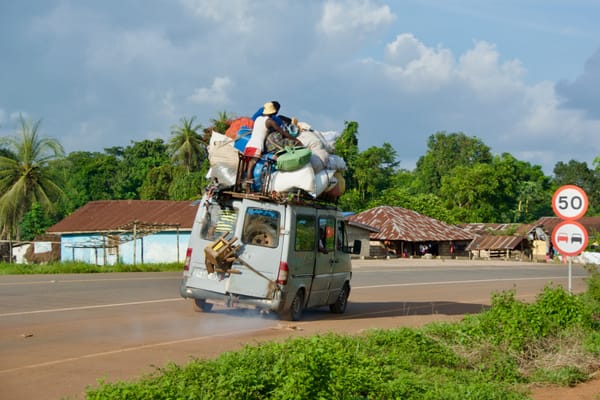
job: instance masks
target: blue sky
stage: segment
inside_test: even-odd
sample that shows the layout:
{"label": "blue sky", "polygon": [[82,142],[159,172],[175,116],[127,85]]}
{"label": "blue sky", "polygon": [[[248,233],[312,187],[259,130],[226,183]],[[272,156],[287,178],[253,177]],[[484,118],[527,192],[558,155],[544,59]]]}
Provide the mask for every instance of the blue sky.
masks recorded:
{"label": "blue sky", "polygon": [[193,115],[204,127],[223,110],[238,116],[249,116],[267,100],[278,100],[282,105],[281,113],[308,123],[317,130],[343,130],[344,121],[358,121],[360,150],[388,142],[397,151],[400,167],[411,170],[426,151],[427,138],[439,131],[464,133],[479,138],[497,154],[507,152],[519,159],[542,167],[548,176],[557,162],[586,161],[590,167],[600,151],[600,3],[595,0],[417,0],[379,1],[375,0],[299,1],[273,0],[7,0],[0,2],[0,136],[15,136],[19,114],[41,122],[41,134],[58,139],[68,151],[100,151],[113,146],[127,146],[133,141],[161,138],[168,140],[172,126]]}

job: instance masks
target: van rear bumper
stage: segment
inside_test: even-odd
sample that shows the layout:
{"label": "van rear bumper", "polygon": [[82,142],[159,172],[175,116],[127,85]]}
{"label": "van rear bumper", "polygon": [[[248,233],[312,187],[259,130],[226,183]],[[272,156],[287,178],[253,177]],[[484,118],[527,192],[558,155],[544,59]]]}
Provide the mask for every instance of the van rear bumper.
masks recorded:
{"label": "van rear bumper", "polygon": [[187,286],[186,282],[184,279],[180,286],[180,294],[183,298],[202,299],[208,300],[210,302],[224,305],[228,307],[257,307],[261,309],[277,312],[279,309],[281,302],[282,294],[280,290],[276,290],[273,298],[261,298],[253,297],[231,293],[220,293],[199,288]]}

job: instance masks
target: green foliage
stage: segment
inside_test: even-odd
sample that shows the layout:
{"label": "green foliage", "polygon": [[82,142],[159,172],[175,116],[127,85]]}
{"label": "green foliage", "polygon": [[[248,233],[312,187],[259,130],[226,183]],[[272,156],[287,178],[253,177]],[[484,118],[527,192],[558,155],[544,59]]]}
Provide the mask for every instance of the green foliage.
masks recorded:
{"label": "green foliage", "polygon": [[23,216],[31,207],[35,203],[39,203],[44,210],[54,210],[56,202],[64,193],[58,184],[49,167],[49,161],[63,157],[64,153],[62,145],[54,139],[41,137],[39,131],[40,120],[32,123],[20,116],[20,126],[17,136],[0,138],[0,145],[6,148],[4,155],[0,155],[0,222],[3,238],[10,237],[20,239],[19,224]]}
{"label": "green foliage", "polygon": [[210,120],[213,125],[213,129],[217,132],[224,134],[229,127],[232,120],[236,117],[232,114],[226,112],[226,111],[218,112],[217,117]]}
{"label": "green foliage", "polygon": [[37,236],[43,234],[47,228],[51,225],[51,222],[39,203],[34,203],[29,211],[25,213],[21,221],[20,225],[21,239],[27,241],[33,240]]}
{"label": "green foliage", "polygon": [[[100,383],[96,388],[87,388],[87,399],[201,399],[398,399],[526,399],[527,382],[546,382],[570,386],[588,379],[586,364],[565,363],[556,365],[554,359],[560,351],[588,351],[591,366],[597,365],[600,357],[600,335],[590,322],[591,315],[599,309],[586,305],[584,298],[595,298],[600,285],[598,276],[592,276],[587,284],[593,293],[580,296],[571,295],[560,287],[546,286],[532,304],[517,300],[515,289],[493,294],[490,308],[479,314],[466,316],[461,322],[431,324],[419,329],[402,328],[389,330],[373,330],[359,336],[330,334],[288,339],[283,342],[269,342],[256,346],[247,346],[240,351],[225,353],[213,360],[196,360],[185,366],[170,364],[137,382]],[[551,364],[543,365],[542,358],[551,358]],[[560,349],[570,341],[570,349]]]}
{"label": "green foliage", "polygon": [[573,386],[578,383],[584,382],[588,379],[588,375],[583,372],[578,368],[574,366],[566,366],[558,368],[539,369],[535,371],[531,380],[564,386]]}
{"label": "green foliage", "polygon": [[71,152],[65,159],[52,163],[52,167],[55,172],[61,176],[61,181],[66,195],[65,201],[62,205],[65,215],[93,200],[107,200],[119,198],[119,195],[115,179],[120,169],[120,159],[113,154],[105,154],[97,152]]}
{"label": "green foliage", "polygon": [[203,127],[199,124],[194,124],[195,117],[188,118],[181,118],[181,126],[173,126],[171,132],[171,138],[168,145],[172,158],[176,165],[181,165],[189,172],[196,170],[200,167],[202,160],[208,156],[206,144],[199,132]]}
{"label": "green foliage", "polygon": [[170,163],[167,151],[167,147],[161,138],[155,140],[146,140],[139,142],[134,142],[122,150],[122,157],[119,163],[119,169],[117,172],[115,185],[118,199],[140,199],[140,189],[148,174],[152,169]]}
{"label": "green foliage", "polygon": [[174,200],[190,200],[201,197],[203,190],[208,184],[207,180],[205,177],[209,167],[208,160],[204,160],[201,165],[198,171],[188,173],[180,168],[175,170],[173,175],[173,179],[168,189],[169,199]]}
{"label": "green foliage", "polygon": [[465,167],[470,167],[476,164],[486,164],[491,162],[492,157],[490,148],[483,143],[480,139],[473,137],[469,137],[461,132],[448,134],[445,132],[437,132],[436,134],[429,137],[427,143],[427,153],[418,159],[415,171],[421,186],[421,192],[438,194],[442,185],[442,178],[452,171],[456,167],[460,166]]}
{"label": "green foliage", "polygon": [[354,337],[331,334],[320,336],[290,339],[282,343],[268,343],[253,347],[248,346],[238,352],[226,353],[215,360],[195,360],[183,368],[172,364],[137,383],[118,382],[113,384],[101,383],[98,388],[89,388],[86,395],[88,399],[102,399],[117,398],[138,399],[153,398],[157,399],[178,398],[229,399],[233,398],[256,399],[382,399],[400,398],[421,399],[457,399],[472,398],[525,399],[523,395],[516,392],[508,385],[498,381],[483,381],[478,373],[471,373],[463,369],[463,360],[447,348],[419,331],[408,329],[375,331],[359,337]]}
{"label": "green foliage", "polygon": [[26,264],[0,263],[0,275],[29,274],[55,274],[78,273],[95,273],[118,272],[149,272],[172,271],[183,271],[183,263],[138,264],[137,265],[125,264],[120,264],[101,266],[80,262],[51,262],[46,264]]}
{"label": "green foliage", "polygon": [[557,188],[563,185],[570,184],[579,186],[585,191],[589,198],[589,206],[588,215],[597,214],[600,210],[600,171],[598,167],[599,163],[595,163],[596,169],[590,169],[586,162],[580,162],[575,160],[571,160],[567,163],[559,162],[555,165],[553,172],[554,172],[553,184]]}

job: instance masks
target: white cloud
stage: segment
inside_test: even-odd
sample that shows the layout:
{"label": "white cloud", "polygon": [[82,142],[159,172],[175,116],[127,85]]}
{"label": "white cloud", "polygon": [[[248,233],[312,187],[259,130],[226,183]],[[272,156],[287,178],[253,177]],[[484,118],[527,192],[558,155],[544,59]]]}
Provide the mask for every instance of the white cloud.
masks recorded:
{"label": "white cloud", "polygon": [[227,77],[216,77],[210,87],[206,88],[196,88],[192,95],[187,98],[194,103],[204,104],[221,105],[230,103],[229,92],[233,86],[233,83],[231,79]]}
{"label": "white cloud", "polygon": [[143,64],[145,68],[156,68],[164,63],[168,63],[177,58],[176,51],[170,42],[165,36],[163,32],[156,30],[139,30],[137,31],[127,31],[115,32],[102,37],[97,37],[93,44],[87,50],[87,62],[90,67],[103,70],[119,69],[121,67],[127,67],[136,62]]}
{"label": "white cloud", "polygon": [[499,62],[500,56],[495,46],[484,41],[478,41],[473,48],[460,57],[457,73],[465,83],[471,87],[474,91],[487,96],[497,96],[498,92],[504,92],[516,89],[522,89],[523,85],[522,81],[524,74],[524,70],[518,60],[513,60],[502,63]]}
{"label": "white cloud", "polygon": [[324,5],[321,19],[318,24],[318,30],[328,35],[345,34],[350,34],[357,36],[375,31],[381,27],[390,24],[395,20],[395,16],[388,5],[379,6],[370,0],[347,0],[343,1],[333,0],[329,0]]}
{"label": "white cloud", "polygon": [[[219,0],[180,0],[182,5],[195,16],[212,21],[220,25],[224,25],[237,32],[247,32],[252,30],[256,21],[253,16],[252,7],[258,5],[258,9],[264,9],[264,0],[259,3],[246,0],[229,0],[225,1]],[[271,5],[265,4],[268,8]]]}
{"label": "white cloud", "polygon": [[385,47],[386,75],[399,83],[399,89],[411,92],[420,91],[428,92],[437,89],[451,79],[454,66],[454,59],[450,50],[441,48],[435,49],[426,46],[411,34],[405,33],[397,36],[395,40]]}
{"label": "white cloud", "polygon": [[[368,138],[372,143],[388,141],[396,148],[403,163],[416,151],[415,139],[424,141],[419,154],[424,154],[426,136],[437,131],[461,132],[478,137],[496,153],[508,152],[525,161],[542,165],[548,173],[556,160],[575,159],[588,161],[600,152],[600,143],[595,139],[595,132],[600,131],[600,120],[589,119],[582,110],[565,110],[552,82],[544,81],[531,85],[523,81],[527,71],[519,60],[503,60],[495,45],[485,41],[476,41],[471,48],[455,56],[450,48],[439,45],[435,47],[426,45],[411,33],[402,33],[384,47],[381,60],[372,59],[356,64],[349,75],[362,77],[356,90],[369,100],[368,107],[392,118],[388,124],[387,118],[380,118],[375,126],[364,117],[360,126],[370,130],[377,125],[378,132]],[[422,134],[422,139],[416,139],[414,133]],[[407,132],[407,134],[391,134],[391,132]]]}

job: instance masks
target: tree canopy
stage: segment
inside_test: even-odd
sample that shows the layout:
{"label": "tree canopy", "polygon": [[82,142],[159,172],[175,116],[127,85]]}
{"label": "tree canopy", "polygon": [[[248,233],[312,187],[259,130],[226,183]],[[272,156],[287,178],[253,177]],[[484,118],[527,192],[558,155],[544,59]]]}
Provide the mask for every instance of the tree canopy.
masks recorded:
{"label": "tree canopy", "polygon": [[[337,202],[343,210],[358,212],[380,205],[404,207],[449,223],[480,222],[531,222],[542,216],[552,215],[551,196],[559,185],[574,184],[584,188],[590,199],[589,215],[600,213],[600,157],[596,159],[592,169],[586,163],[573,160],[556,163],[553,176],[545,176],[540,166],[519,160],[507,153],[496,154],[480,139],[461,132],[437,132],[427,138],[427,151],[418,161],[414,170],[401,169],[397,153],[389,143],[370,147],[363,151],[359,150],[359,124],[355,121],[345,121],[343,130],[336,141],[334,152],[345,160],[347,168],[344,172],[346,191]],[[233,116],[224,111],[209,121],[213,126],[203,131],[201,124],[195,122],[195,117],[184,117],[171,128],[169,142],[158,139],[133,142],[128,146],[107,148],[102,152],[73,151],[65,157],[61,144],[55,140],[42,138],[38,133],[40,121],[34,123],[21,119],[17,137],[0,139],[0,219],[3,236],[19,237],[21,231],[26,238],[37,233],[89,201],[112,199],[141,199],[186,200],[198,198],[207,184],[206,174],[209,168],[206,148],[212,129],[226,130]]]}
{"label": "tree canopy", "polygon": [[55,139],[41,137],[39,130],[41,121],[31,122],[21,116],[19,120],[19,130],[17,136],[1,138],[0,144],[9,151],[0,156],[0,221],[2,225],[2,236],[20,238],[19,224],[25,213],[36,203],[40,204],[45,210],[52,210],[58,198],[63,195],[62,189],[56,182],[49,165],[52,160],[62,157],[64,153],[62,145]]}

